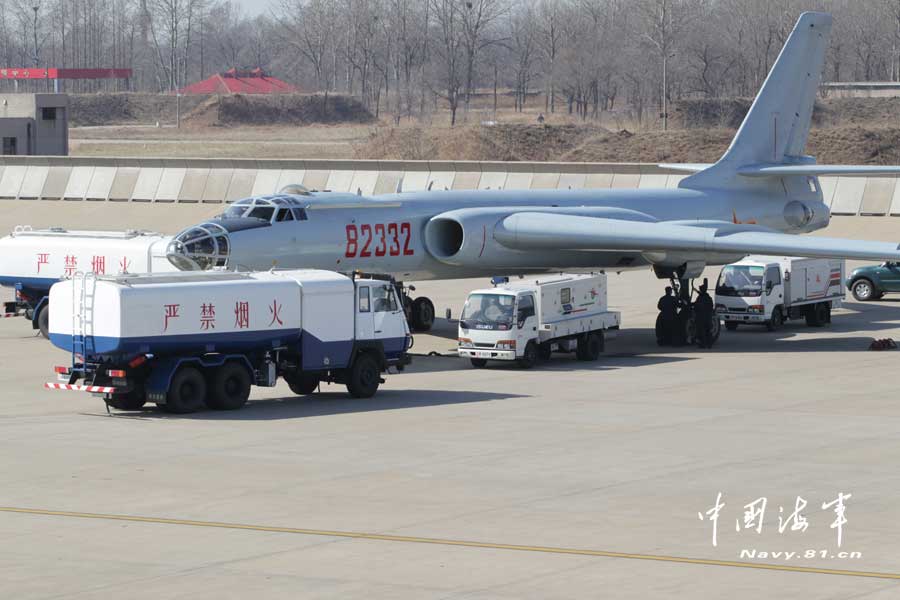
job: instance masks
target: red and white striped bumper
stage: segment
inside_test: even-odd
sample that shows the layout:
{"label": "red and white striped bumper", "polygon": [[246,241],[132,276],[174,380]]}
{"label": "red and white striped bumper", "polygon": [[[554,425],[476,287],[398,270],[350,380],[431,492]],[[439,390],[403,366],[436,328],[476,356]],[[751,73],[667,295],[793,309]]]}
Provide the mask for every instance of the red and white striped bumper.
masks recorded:
{"label": "red and white striped bumper", "polygon": [[110,386],[94,386],[90,385],[68,384],[48,382],[44,384],[45,389],[56,390],[79,391],[93,393],[114,393],[117,388]]}

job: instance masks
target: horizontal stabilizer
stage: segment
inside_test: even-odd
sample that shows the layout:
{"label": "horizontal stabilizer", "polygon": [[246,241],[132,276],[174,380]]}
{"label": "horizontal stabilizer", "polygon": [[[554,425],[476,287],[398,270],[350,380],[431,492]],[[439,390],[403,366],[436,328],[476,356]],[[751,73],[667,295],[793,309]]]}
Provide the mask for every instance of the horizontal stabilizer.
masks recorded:
{"label": "horizontal stabilizer", "polygon": [[897,243],[864,241],[776,233],[761,227],[757,230],[744,226],[737,231],[728,223],[719,228],[661,223],[653,223],[557,214],[524,212],[511,215],[500,221],[495,228],[494,237],[501,244],[514,250],[612,250],[654,252],[691,252],[744,255],[756,254],[870,260],[900,260],[900,247]]}
{"label": "horizontal stabilizer", "polygon": [[763,164],[739,168],[738,174],[749,177],[775,177],[798,176],[831,176],[854,175],[883,176],[893,176],[900,175],[900,166],[841,165],[800,164],[796,165],[776,164]]}

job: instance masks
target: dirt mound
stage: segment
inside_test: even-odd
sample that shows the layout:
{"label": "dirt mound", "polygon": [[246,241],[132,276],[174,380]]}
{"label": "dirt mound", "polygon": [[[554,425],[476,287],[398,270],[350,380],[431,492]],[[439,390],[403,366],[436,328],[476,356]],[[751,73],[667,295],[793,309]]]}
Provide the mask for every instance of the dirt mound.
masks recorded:
{"label": "dirt mound", "polygon": [[[366,143],[356,148],[356,158],[416,160],[485,160],[526,161],[711,163],[719,159],[728,147],[735,133],[734,129],[690,129],[633,133],[628,131],[611,132],[596,127],[572,125],[559,126],[503,125],[488,127],[461,127],[450,129],[391,128],[375,131]],[[841,164],[900,164],[900,128],[883,128],[842,127],[815,129],[811,132],[808,150],[820,163]]]}
{"label": "dirt mound", "polygon": [[572,125],[530,125],[502,124],[501,125],[469,126],[450,128],[387,128],[374,131],[368,140],[356,149],[357,158],[416,160],[488,160],[513,161],[550,161],[555,160],[573,150],[590,137],[604,131],[599,127]]}
{"label": "dirt mound", "polygon": [[880,127],[894,127],[900,124],[900,98],[829,98],[820,103],[822,112],[820,126],[841,127],[860,125],[871,128]]}
{"label": "dirt mound", "polygon": [[695,99],[683,100],[676,102],[671,116],[677,125],[682,128],[693,129],[701,128],[706,129],[714,129],[718,128],[735,129],[739,127],[751,105],[753,99],[739,98],[729,99]]}
{"label": "dirt mound", "polygon": [[[813,128],[840,127],[860,125],[872,128],[896,126],[900,121],[900,98],[827,98],[816,102],[813,115]],[[729,98],[727,99],[690,99],[676,102],[673,111],[676,126],[688,129],[713,129],[718,128],[735,129],[739,127],[751,105],[753,99],[745,98]]]}
{"label": "dirt mound", "polygon": [[[71,124],[77,126],[119,125],[165,123],[173,123],[176,119],[176,96],[161,94],[119,93],[99,93],[97,94],[69,94],[69,116]],[[208,98],[205,96],[182,96],[180,100],[180,108],[183,114],[194,109]]]}
{"label": "dirt mound", "polygon": [[314,95],[282,94],[269,96],[236,95],[212,97],[203,102],[185,117],[186,123],[202,126],[216,125],[221,126],[288,124],[299,125],[317,123],[368,123],[375,119],[364,105],[354,98],[340,95]]}
{"label": "dirt mound", "polygon": [[640,132],[631,135],[613,134],[597,135],[588,139],[576,149],[562,156],[558,160],[580,162],[714,162],[724,153],[734,134],[734,130],[720,129],[693,129],[685,130]]}
{"label": "dirt mound", "polygon": [[816,157],[820,164],[848,164],[893,165],[900,164],[900,128],[885,128],[841,127],[814,130],[810,137],[807,152]]}

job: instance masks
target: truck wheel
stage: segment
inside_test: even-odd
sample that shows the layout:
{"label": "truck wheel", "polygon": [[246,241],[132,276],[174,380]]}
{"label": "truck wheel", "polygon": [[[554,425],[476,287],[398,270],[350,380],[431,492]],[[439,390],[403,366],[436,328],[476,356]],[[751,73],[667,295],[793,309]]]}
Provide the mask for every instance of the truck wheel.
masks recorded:
{"label": "truck wheel", "polygon": [[726,320],[725,325],[726,330],[731,331],[735,331],[738,329],[739,323],[737,322],[727,321]]}
{"label": "truck wheel", "polygon": [[235,362],[227,362],[214,371],[212,379],[212,388],[204,401],[207,407],[217,410],[234,410],[243,407],[246,403],[249,397],[251,385],[251,378],[245,366]]}
{"label": "truck wheel", "polygon": [[41,309],[37,317],[38,328],[41,334],[45,339],[49,339],[49,306],[45,304]]}
{"label": "truck wheel", "polygon": [[540,361],[545,362],[549,361],[552,356],[552,346],[551,342],[545,342],[538,345],[538,357]]}
{"label": "truck wheel", "polygon": [[578,349],[576,353],[579,360],[584,361],[596,361],[604,350],[604,342],[602,332],[591,332],[578,338]]}
{"label": "truck wheel", "polygon": [[146,402],[146,395],[143,386],[139,385],[129,392],[122,394],[115,394],[107,403],[109,406],[118,410],[131,411],[136,411],[142,409]]}
{"label": "truck wheel", "polygon": [[411,313],[411,323],[413,328],[418,331],[426,331],[430,330],[434,322],[435,316],[435,309],[433,303],[426,297],[418,297],[412,302]]}
{"label": "truck wheel", "polygon": [[485,368],[488,362],[486,359],[476,358],[470,358],[471,365],[475,368]]}
{"label": "truck wheel", "polygon": [[770,318],[766,323],[766,327],[768,331],[772,332],[777,331],[782,327],[784,319],[782,311],[780,307],[775,307]]}
{"label": "truck wheel", "polygon": [[349,378],[346,385],[350,395],[356,398],[368,398],[373,396],[376,392],[380,383],[380,369],[377,360],[369,353],[363,353],[357,357],[350,369]]}
{"label": "truck wheel", "polygon": [[320,381],[318,377],[307,375],[300,375],[286,380],[291,391],[297,395],[309,395],[313,393],[318,389]]}
{"label": "truck wheel", "polygon": [[807,307],[806,316],[806,322],[809,327],[821,327],[827,322],[828,316],[828,311],[825,303],[817,303],[817,304]]}
{"label": "truck wheel", "polygon": [[534,341],[529,341],[526,345],[522,358],[518,359],[516,362],[519,367],[525,369],[530,369],[534,367],[538,360],[538,351],[537,346]]}
{"label": "truck wheel", "polygon": [[870,280],[866,279],[860,279],[852,284],[851,290],[852,294],[857,301],[863,302],[873,300],[876,294],[874,286]]}
{"label": "truck wheel", "polygon": [[162,407],[166,412],[181,414],[191,413],[201,409],[204,405],[204,400],[206,396],[206,381],[200,372],[195,367],[185,367],[178,370],[172,378],[166,398],[166,402]]}

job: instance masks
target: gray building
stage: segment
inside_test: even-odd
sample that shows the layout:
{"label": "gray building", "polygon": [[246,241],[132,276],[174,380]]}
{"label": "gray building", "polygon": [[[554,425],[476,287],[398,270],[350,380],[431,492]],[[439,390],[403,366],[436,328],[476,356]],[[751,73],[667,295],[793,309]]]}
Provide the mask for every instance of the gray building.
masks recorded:
{"label": "gray building", "polygon": [[0,155],[68,155],[68,98],[66,94],[0,94]]}

